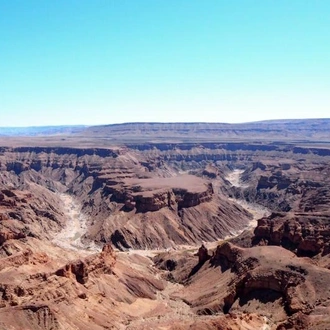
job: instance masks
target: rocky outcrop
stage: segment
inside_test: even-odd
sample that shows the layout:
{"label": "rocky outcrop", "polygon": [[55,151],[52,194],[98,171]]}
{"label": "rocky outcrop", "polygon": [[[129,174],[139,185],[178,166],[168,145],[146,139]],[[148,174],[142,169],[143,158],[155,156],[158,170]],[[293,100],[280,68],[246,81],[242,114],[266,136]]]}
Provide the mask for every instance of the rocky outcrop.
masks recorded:
{"label": "rocky outcrop", "polygon": [[1,259],[0,271],[8,267],[18,267],[24,265],[37,265],[44,264],[48,262],[49,262],[49,258],[47,254],[43,253],[35,253],[29,248],[15,254]]}
{"label": "rocky outcrop", "polygon": [[125,205],[128,210],[136,209],[136,212],[152,212],[157,211],[165,207],[172,208],[170,209],[175,209],[176,203],[175,197],[173,191],[167,190],[169,191],[147,192],[143,194],[138,193],[135,195],[128,194],[125,200]]}
{"label": "rocky outcrop", "polygon": [[288,188],[293,182],[290,178],[282,173],[282,171],[277,171],[268,177],[269,176],[260,176],[256,189],[258,190],[265,189],[273,189],[275,186],[277,190],[282,190]]}
{"label": "rocky outcrop", "polygon": [[211,183],[210,182],[207,186],[206,190],[205,190],[201,192],[191,192],[187,191],[184,189],[174,189],[174,193],[176,197],[176,200],[178,204],[178,210],[191,207],[196,206],[202,203],[211,201],[213,193],[214,193],[213,187]]}
{"label": "rocky outcrop", "polygon": [[110,245],[106,243],[103,248],[101,253],[95,256],[89,257],[83,260],[76,260],[67,264],[63,267],[57,270],[55,273],[58,276],[70,278],[75,278],[77,282],[81,284],[85,284],[88,280],[88,278],[91,273],[95,275],[100,273],[107,274],[112,274],[112,269],[116,261],[116,257],[114,251]]}
{"label": "rocky outcrop", "polygon": [[2,230],[1,232],[0,230],[0,246],[5,242],[12,239],[21,239],[26,237],[26,235],[24,233],[20,232],[16,232],[6,231]]}
{"label": "rocky outcrop", "polygon": [[264,164],[259,162],[254,163],[246,168],[241,177],[242,182],[248,182],[248,187],[242,188],[232,188],[231,194],[239,198],[243,198],[248,201],[259,203],[276,212],[327,212],[329,197],[330,199],[330,190],[329,188],[330,178],[328,174],[330,168],[327,161],[319,159],[320,165],[312,158],[305,156],[304,162],[300,161],[292,161],[288,162],[284,161],[270,161]]}
{"label": "rocky outcrop", "polygon": [[[175,247],[178,245],[186,245],[199,244],[203,241],[213,241],[231,234],[233,230],[241,230],[250,222],[251,215],[239,206],[234,206],[224,198],[223,199],[218,196],[214,196],[210,202],[205,202],[193,207],[183,208],[178,211],[168,208],[163,208],[158,211],[141,213],[137,212],[122,212],[120,218],[111,215],[105,222],[108,226],[102,228],[103,236],[99,237],[106,242],[110,242],[119,249],[136,248],[151,249]],[[113,218],[116,225],[111,227],[111,222]]]}
{"label": "rocky outcrop", "polygon": [[[205,182],[203,185],[203,181],[195,177],[179,176],[174,179],[172,178],[165,179],[160,177],[158,180],[152,179],[145,179],[138,182],[123,181],[120,183],[113,181],[111,186],[109,183],[104,187],[104,192],[110,196],[111,201],[124,204],[126,211],[136,210],[136,212],[154,212],[166,207],[172,209],[179,210],[183,208],[187,208],[199,205],[199,204],[211,201],[214,191],[211,183]],[[196,186],[201,186],[197,189],[190,182],[196,182]],[[186,187],[189,180],[189,187]]]}
{"label": "rocky outcrop", "polygon": [[58,276],[66,277],[68,278],[75,277],[77,282],[84,284],[86,283],[88,279],[88,275],[87,266],[85,262],[81,260],[77,260],[66,265],[62,268],[58,270],[54,273]]}
{"label": "rocky outcrop", "polygon": [[[105,186],[94,193],[102,193],[102,206],[98,208],[92,206],[92,212],[89,216],[100,221],[95,220],[95,226],[89,230],[99,235],[92,237],[102,242],[110,242],[119,249],[136,248],[154,248],[175,246],[177,244],[190,244],[194,242],[211,241],[229,234],[234,227],[238,230],[242,229],[249,220],[250,215],[241,208],[230,205],[226,197],[220,198],[214,191],[213,184],[208,179],[186,174],[162,178],[151,177],[143,178],[115,178],[109,175],[105,180]],[[94,200],[86,205],[85,212],[91,210],[90,206],[99,203]]]}
{"label": "rocky outcrop", "polygon": [[2,189],[0,193],[0,248],[6,241],[23,239],[27,237],[39,237],[50,238],[54,232],[58,231],[64,223],[63,214],[61,210],[60,200],[57,195],[51,192],[46,188],[32,184],[31,191],[14,189]]}
{"label": "rocky outcrop", "polygon": [[3,311],[4,316],[1,317],[0,324],[0,329],[14,329],[37,330],[64,330],[65,327],[59,321],[55,311],[56,307],[51,308],[50,306],[44,303],[32,303],[24,306],[20,306],[12,307],[12,311]]}
{"label": "rocky outcrop", "polygon": [[[61,330],[78,328],[85,329],[117,328],[128,320],[135,319],[134,313],[140,314],[140,310],[135,308],[142,302],[152,314],[154,309],[167,312],[163,304],[156,301],[158,292],[165,289],[163,280],[159,279],[149,259],[135,255],[121,254],[118,258],[110,245],[105,245],[101,253],[91,254],[81,253],[79,259],[71,259],[78,254],[74,251],[66,251],[49,243],[28,237],[26,242],[19,242],[18,245],[33,246],[33,251],[28,249],[22,253],[18,252],[9,257],[1,258],[0,273],[0,329],[25,329],[32,330],[57,329]],[[59,263],[67,258],[72,260],[58,270]],[[147,312],[142,310],[142,314]]]}
{"label": "rocky outcrop", "polygon": [[198,264],[202,265],[203,264],[212,257],[210,256],[208,251],[206,247],[202,244],[202,245],[198,250],[197,254],[198,258]]}
{"label": "rocky outcrop", "polygon": [[168,252],[163,252],[156,255],[153,259],[155,266],[162,271],[165,271],[165,276],[169,281],[183,284],[186,282],[197,263],[196,262],[196,258],[197,257],[186,251],[172,251]]}
{"label": "rocky outcrop", "polygon": [[321,304],[324,311],[330,307],[329,290],[327,283],[330,279],[330,273],[307,259],[297,257],[292,253],[280,247],[270,246],[255,247],[246,249],[236,247],[228,242],[218,246],[213,255],[189,280],[185,289],[175,296],[185,300],[198,314],[216,314],[220,312],[231,315],[244,312],[252,313],[256,311],[272,322],[279,329],[285,329],[291,323],[294,329],[312,329],[317,322],[313,315],[319,313]]}
{"label": "rocky outcrop", "polygon": [[216,179],[219,174],[219,169],[215,166],[211,166],[213,165],[208,164],[204,169],[202,173],[202,175],[209,177],[211,179]]}
{"label": "rocky outcrop", "polygon": [[303,213],[293,213],[289,214],[279,213],[274,213],[269,217],[258,220],[258,224],[254,232],[254,236],[252,240],[252,245],[275,245],[282,246],[294,252],[299,256],[307,256],[311,257],[321,253],[322,254],[328,254],[330,251],[329,239],[330,231],[330,215],[323,214]]}

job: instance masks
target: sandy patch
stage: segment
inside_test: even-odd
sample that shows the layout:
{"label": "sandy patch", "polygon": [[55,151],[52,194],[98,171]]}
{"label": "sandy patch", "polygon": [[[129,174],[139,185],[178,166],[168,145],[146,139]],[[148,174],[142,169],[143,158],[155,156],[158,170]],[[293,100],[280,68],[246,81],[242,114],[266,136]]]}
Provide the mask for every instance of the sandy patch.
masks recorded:
{"label": "sandy patch", "polygon": [[96,246],[94,242],[90,242],[86,243],[82,241],[82,237],[83,237],[87,230],[87,218],[81,211],[81,206],[75,201],[73,197],[67,194],[60,194],[59,196],[63,203],[63,211],[67,219],[66,224],[62,231],[55,236],[52,242],[65,249],[68,249],[76,251],[83,251],[93,253],[100,251],[100,248]]}

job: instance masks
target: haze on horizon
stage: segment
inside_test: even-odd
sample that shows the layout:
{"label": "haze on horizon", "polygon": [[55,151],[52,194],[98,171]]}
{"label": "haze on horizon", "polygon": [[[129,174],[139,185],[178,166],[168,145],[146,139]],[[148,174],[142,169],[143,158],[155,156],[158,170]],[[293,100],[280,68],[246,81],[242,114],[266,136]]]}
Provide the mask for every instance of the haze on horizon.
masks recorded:
{"label": "haze on horizon", "polygon": [[273,119],[314,118],[328,118],[330,111],[330,22],[328,18],[330,2],[325,0],[315,1],[282,0],[259,1],[189,0],[176,1],[130,0],[112,1],[43,1],[39,0],[23,1],[10,1],[0,0],[0,126],[34,126],[83,124],[94,125],[129,122],[246,122]]}

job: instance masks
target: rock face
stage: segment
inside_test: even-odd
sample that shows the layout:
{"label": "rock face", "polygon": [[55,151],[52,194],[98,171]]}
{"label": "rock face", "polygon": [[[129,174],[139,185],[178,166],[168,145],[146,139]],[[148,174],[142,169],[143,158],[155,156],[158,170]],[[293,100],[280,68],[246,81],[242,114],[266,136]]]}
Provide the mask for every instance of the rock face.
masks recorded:
{"label": "rock face", "polygon": [[321,310],[326,310],[330,307],[329,290],[327,283],[330,279],[329,271],[317,266],[312,262],[306,259],[297,258],[294,254],[280,247],[270,246],[257,247],[246,249],[236,247],[227,242],[217,247],[213,255],[188,281],[184,289],[174,295],[185,300],[197,314],[210,314],[223,313],[229,315],[233,315],[237,313],[252,313],[256,311],[262,314],[269,323],[273,325],[272,329],[322,329],[329,324],[330,320],[326,321],[323,316],[324,324],[318,327]]}
{"label": "rock face", "polygon": [[287,214],[281,213],[274,213],[269,217],[258,220],[258,224],[254,232],[254,236],[252,240],[252,245],[275,245],[282,246],[294,252],[299,256],[308,256],[312,257],[321,253],[324,255],[330,252],[329,240],[330,228],[330,214],[300,213],[291,213]]}
{"label": "rock face", "polygon": [[[156,302],[156,293],[164,289],[164,285],[162,280],[157,279],[151,268],[151,261],[144,257],[123,255],[117,256],[110,245],[104,245],[102,252],[72,260],[64,266],[57,268],[66,258],[70,259],[75,256],[74,252],[69,252],[53,246],[49,243],[28,238],[28,242],[17,242],[23,246],[27,244],[34,246],[35,251],[29,250],[1,259],[0,276],[0,329],[26,329],[30,330],[59,329],[93,329],[97,330],[108,327],[117,328],[129,320],[135,319],[134,312],[130,313],[131,308],[134,309],[140,300],[153,307],[163,309],[163,305]],[[142,307],[141,314],[145,313]]]}
{"label": "rock face", "polygon": [[64,223],[63,214],[60,210],[59,200],[55,194],[42,187],[36,186],[32,192],[23,190],[23,191],[15,189],[2,189],[0,193],[0,246],[2,246],[6,241],[14,239],[23,239],[28,236],[33,237],[43,237],[47,238],[51,237],[52,232],[60,230]]}
{"label": "rock face", "polygon": [[198,256],[198,264],[202,265],[203,264],[208,260],[211,258],[211,257],[208,252],[208,251],[204,245],[202,245],[198,250],[197,254]]}
{"label": "rock face", "polygon": [[243,182],[249,182],[249,188],[243,191],[236,189],[233,193],[247,200],[257,202],[277,212],[299,212],[303,213],[310,212],[327,212],[330,195],[329,187],[330,179],[329,174],[330,169],[326,156],[324,159],[316,157],[319,161],[314,160],[311,156],[306,156],[304,162],[300,161],[287,160],[283,162],[261,162],[253,163],[252,166],[245,170],[242,176]]}
{"label": "rock face", "polygon": [[[215,195],[212,184],[203,179],[189,175],[183,175],[170,178],[146,179],[127,179],[110,186],[108,181],[115,182],[113,178],[107,180],[103,192],[110,200],[114,209],[122,211],[121,218],[117,220],[117,216],[102,214],[107,217],[107,227],[101,227],[99,222],[93,229],[98,232],[98,239],[112,242],[117,248],[137,248],[141,247],[154,248],[174,246],[176,244],[190,244],[195,241],[208,240],[213,240],[219,237],[223,237],[229,233],[229,217],[224,213],[225,208],[238,218],[232,220],[230,227],[239,229],[247,223],[249,215],[241,209],[231,209],[230,205]],[[199,235],[199,229],[193,232],[192,228],[197,225],[205,228],[204,234],[199,237],[191,235]],[[163,235],[155,226],[162,227]],[[144,225],[150,221],[150,228]],[[205,209],[204,216],[200,213]],[[215,225],[216,220],[220,225]],[[101,215],[95,214],[96,218]]]}
{"label": "rock face", "polygon": [[24,233],[20,232],[14,233],[16,232],[7,231],[3,231],[1,232],[0,233],[0,245],[1,245],[5,242],[9,240],[15,239],[19,239],[27,237],[26,236]]}
{"label": "rock face", "polygon": [[56,276],[61,276],[69,278],[75,278],[77,282],[83,284],[87,283],[89,274],[95,272],[105,274],[112,274],[112,269],[116,261],[116,257],[112,248],[111,245],[105,245],[102,250],[101,254],[87,258],[84,260],[76,260],[69,263],[55,272]]}
{"label": "rock face", "polygon": [[116,182],[114,178],[110,178],[103,177],[105,184],[104,191],[111,196],[111,201],[118,203],[123,203],[128,211],[134,210],[137,212],[154,212],[166,207],[178,210],[185,208],[196,206],[202,203],[211,201],[214,193],[212,184],[193,176],[185,175],[187,176],[178,176],[174,178],[164,178],[150,179],[128,180]]}

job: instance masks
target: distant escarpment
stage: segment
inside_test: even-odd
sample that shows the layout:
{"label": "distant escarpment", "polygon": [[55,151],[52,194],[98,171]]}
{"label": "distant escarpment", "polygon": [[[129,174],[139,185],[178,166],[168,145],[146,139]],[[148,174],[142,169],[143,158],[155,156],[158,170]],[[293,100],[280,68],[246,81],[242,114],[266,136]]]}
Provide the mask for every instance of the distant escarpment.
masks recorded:
{"label": "distant escarpment", "polygon": [[300,119],[272,120],[242,123],[235,123],[231,124],[227,123],[203,122],[137,122],[118,124],[102,125],[85,127],[83,126],[58,126],[14,128],[16,127],[0,127],[0,136],[47,137],[47,142],[52,138],[57,138],[61,140],[62,144],[72,139],[78,139],[84,142],[92,138],[101,139],[108,139],[114,142],[120,141],[130,142],[137,141],[141,142],[154,141],[175,141],[179,142],[190,141],[213,141],[240,140],[257,141],[261,140],[282,141],[308,141],[313,140],[320,141],[324,140],[329,142],[330,119],[326,118],[320,118],[318,119]]}
{"label": "distant escarpment", "polygon": [[116,124],[110,125],[93,126],[77,132],[79,135],[93,137],[106,137],[115,140],[133,141],[136,140],[140,141],[161,140],[180,140],[183,142],[188,140],[215,141],[232,139],[257,140],[264,140],[268,139],[274,141],[301,140],[324,140],[329,141],[330,119],[300,119],[298,120],[273,120],[256,122],[232,124],[224,123],[207,123],[203,122],[189,123],[153,123],[147,122]]}

